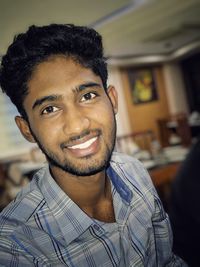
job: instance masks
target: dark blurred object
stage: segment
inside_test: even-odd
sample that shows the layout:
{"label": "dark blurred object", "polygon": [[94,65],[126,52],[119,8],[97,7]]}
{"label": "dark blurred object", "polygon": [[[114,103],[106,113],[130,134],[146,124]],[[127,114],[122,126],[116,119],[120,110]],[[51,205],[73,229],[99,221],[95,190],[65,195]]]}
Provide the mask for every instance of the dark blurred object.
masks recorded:
{"label": "dark blurred object", "polygon": [[174,235],[174,252],[180,256],[188,263],[190,267],[200,267],[200,253],[199,255],[200,247],[199,243],[200,241],[200,136],[197,142],[193,145],[185,160],[182,164],[180,168],[172,185],[170,202],[169,213],[170,218]]}
{"label": "dark blurred object", "polygon": [[187,97],[187,102],[189,106],[190,112],[196,111],[200,112],[200,89],[199,91],[200,85],[200,77],[199,73],[200,65],[200,54],[199,52],[193,54],[188,57],[185,58],[180,62],[182,67],[184,80],[185,80],[186,91]]}

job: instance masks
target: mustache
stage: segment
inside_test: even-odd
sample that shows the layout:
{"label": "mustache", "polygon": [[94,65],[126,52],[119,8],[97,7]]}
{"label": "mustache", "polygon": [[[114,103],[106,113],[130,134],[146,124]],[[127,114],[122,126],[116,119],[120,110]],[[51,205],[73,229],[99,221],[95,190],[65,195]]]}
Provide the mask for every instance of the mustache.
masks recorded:
{"label": "mustache", "polygon": [[85,130],[81,133],[78,135],[70,137],[68,140],[62,143],[61,143],[60,147],[62,148],[60,149],[64,149],[65,147],[70,145],[74,143],[72,142],[74,142],[83,138],[89,135],[94,135],[98,136],[102,134],[102,130],[98,129],[95,129],[91,130]]}

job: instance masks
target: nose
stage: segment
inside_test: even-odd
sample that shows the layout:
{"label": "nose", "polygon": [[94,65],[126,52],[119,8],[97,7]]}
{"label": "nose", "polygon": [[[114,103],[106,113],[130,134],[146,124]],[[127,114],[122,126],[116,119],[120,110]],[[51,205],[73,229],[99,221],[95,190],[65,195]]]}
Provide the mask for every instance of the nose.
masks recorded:
{"label": "nose", "polygon": [[67,113],[64,119],[64,124],[63,128],[65,135],[69,136],[73,136],[81,134],[83,131],[89,129],[90,125],[90,120],[86,114],[81,110],[76,109],[78,108],[74,108],[67,112]]}

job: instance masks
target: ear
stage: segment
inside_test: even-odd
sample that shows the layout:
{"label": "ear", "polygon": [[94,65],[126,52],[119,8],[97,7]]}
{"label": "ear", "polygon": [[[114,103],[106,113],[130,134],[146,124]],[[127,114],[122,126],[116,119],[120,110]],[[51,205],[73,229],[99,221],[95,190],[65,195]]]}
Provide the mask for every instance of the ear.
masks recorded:
{"label": "ear", "polygon": [[110,85],[107,89],[107,93],[113,107],[114,113],[117,114],[118,110],[118,95],[116,90],[114,86]]}
{"label": "ear", "polygon": [[15,119],[15,121],[21,133],[27,141],[32,142],[30,143],[34,143],[36,142],[31,132],[28,122],[20,116],[16,116]]}

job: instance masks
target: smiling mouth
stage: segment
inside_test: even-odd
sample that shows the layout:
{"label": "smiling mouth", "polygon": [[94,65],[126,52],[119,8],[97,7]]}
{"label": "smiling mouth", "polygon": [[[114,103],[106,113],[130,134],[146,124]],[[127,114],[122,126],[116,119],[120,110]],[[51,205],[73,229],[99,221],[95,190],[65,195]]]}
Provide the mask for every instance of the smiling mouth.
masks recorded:
{"label": "smiling mouth", "polygon": [[94,137],[80,144],[75,145],[71,146],[68,146],[68,149],[73,149],[71,150],[80,149],[86,149],[90,147],[97,139],[99,137],[95,136],[97,137]]}
{"label": "smiling mouth", "polygon": [[99,135],[98,136],[94,136],[86,140],[83,140],[83,142],[80,142],[80,139],[79,142],[73,145],[69,145],[65,146],[65,150],[66,148],[71,154],[72,155],[77,158],[83,158],[96,154],[99,150],[100,146],[100,142]]}

